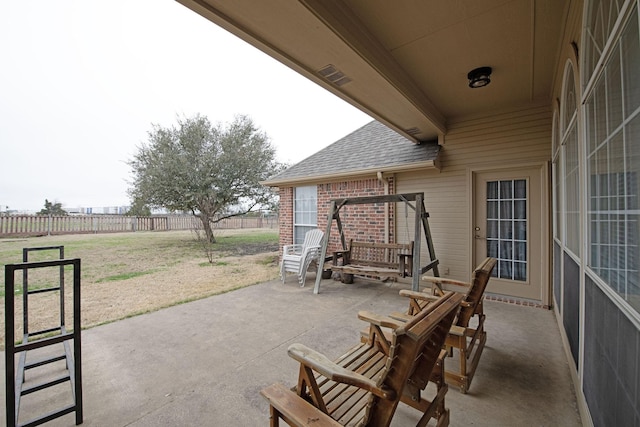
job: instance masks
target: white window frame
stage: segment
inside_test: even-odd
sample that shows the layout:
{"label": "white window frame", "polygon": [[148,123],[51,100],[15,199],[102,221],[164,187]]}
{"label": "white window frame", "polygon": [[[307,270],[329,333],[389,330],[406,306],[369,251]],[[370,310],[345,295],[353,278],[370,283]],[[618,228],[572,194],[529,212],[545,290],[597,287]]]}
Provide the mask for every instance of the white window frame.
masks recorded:
{"label": "white window frame", "polygon": [[580,186],[580,165],[577,104],[575,72],[571,62],[567,62],[562,93],[561,111],[560,142],[561,146],[560,159],[562,183],[563,203],[562,210],[561,238],[564,248],[579,258],[581,245],[580,220],[581,195]]}
{"label": "white window frame", "polygon": [[302,186],[294,188],[293,219],[293,243],[298,244],[302,244],[304,240],[304,236],[307,231],[317,228],[317,186]]}
{"label": "white window frame", "polygon": [[[625,86],[625,65],[628,61],[629,52],[620,45],[630,25],[638,25],[640,14],[639,1],[619,2],[602,0],[593,2],[591,15],[585,18],[586,37],[584,49],[588,57],[583,67],[589,74],[583,75],[584,92],[582,102],[585,114],[585,149],[586,183],[588,198],[586,219],[588,223],[585,261],[587,273],[626,312],[640,320],[640,295],[635,295],[640,279],[640,240],[637,236],[640,232],[639,185],[637,181],[640,172],[637,157],[632,165],[627,153],[640,151],[640,141],[630,137],[631,124],[637,127],[640,119],[640,102],[635,101],[633,111],[627,111],[625,94],[630,92]],[[589,27],[594,21],[599,28],[593,32]],[[634,35],[640,39],[640,30]],[[636,284],[634,290],[630,283]]]}

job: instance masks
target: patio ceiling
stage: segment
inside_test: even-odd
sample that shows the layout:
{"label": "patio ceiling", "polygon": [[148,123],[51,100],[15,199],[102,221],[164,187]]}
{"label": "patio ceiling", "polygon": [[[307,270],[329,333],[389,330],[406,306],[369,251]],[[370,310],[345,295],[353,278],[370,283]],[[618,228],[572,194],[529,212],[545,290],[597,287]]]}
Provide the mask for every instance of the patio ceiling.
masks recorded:
{"label": "patio ceiling", "polygon": [[[446,134],[448,121],[496,110],[550,102],[563,29],[570,0],[431,0],[396,2],[376,0],[177,0],[181,3],[287,65],[323,87],[414,141],[434,140]],[[467,72],[482,66],[492,67],[491,83],[483,88],[472,89],[468,87]]]}

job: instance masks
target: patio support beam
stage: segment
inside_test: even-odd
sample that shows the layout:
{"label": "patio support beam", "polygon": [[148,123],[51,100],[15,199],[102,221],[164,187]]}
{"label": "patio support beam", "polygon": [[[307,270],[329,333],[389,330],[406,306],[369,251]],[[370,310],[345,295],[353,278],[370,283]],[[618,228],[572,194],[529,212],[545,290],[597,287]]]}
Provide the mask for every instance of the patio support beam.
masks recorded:
{"label": "patio support beam", "polygon": [[[418,111],[429,124],[433,128],[437,129],[438,137],[447,133],[445,117],[397,62],[353,12],[346,3],[340,0],[298,0],[319,19],[359,56],[365,61]],[[416,140],[414,136],[407,134],[406,129],[400,129],[396,126],[390,125],[401,133],[411,139]],[[416,127],[421,128],[425,125],[417,123]]]}

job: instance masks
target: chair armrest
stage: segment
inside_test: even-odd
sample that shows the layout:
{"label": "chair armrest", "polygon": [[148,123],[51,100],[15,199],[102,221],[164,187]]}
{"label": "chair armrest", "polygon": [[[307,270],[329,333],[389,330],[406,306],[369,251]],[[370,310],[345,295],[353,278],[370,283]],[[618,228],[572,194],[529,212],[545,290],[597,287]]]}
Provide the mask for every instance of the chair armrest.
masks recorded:
{"label": "chair armrest", "polygon": [[408,271],[410,276],[412,274],[413,266],[413,254],[397,254],[399,261],[399,271],[402,275],[402,277],[405,277],[405,273]]}
{"label": "chair armrest", "polygon": [[466,282],[446,278],[429,276],[424,276],[423,275],[422,280],[433,283],[439,285],[445,284],[446,285],[451,285],[465,287],[467,288],[470,287],[470,284]]}
{"label": "chair armrest", "polygon": [[[312,422],[314,427],[340,427],[342,425],[298,395],[280,383],[276,383],[260,391],[260,393],[268,401],[272,409],[271,417],[279,417],[273,414],[273,408],[284,419],[293,421],[294,425],[307,425]],[[271,419],[271,425],[277,425],[277,420]]]}
{"label": "chair armrest", "polygon": [[289,245],[284,245],[283,248],[283,255],[300,255],[302,251],[303,247],[303,245],[299,244],[291,244]]}
{"label": "chair armrest", "polygon": [[455,335],[461,337],[466,335],[466,328],[455,325],[452,325],[449,332],[450,334]]}
{"label": "chair armrest", "polygon": [[358,311],[358,318],[371,324],[387,328],[396,329],[404,325],[404,322],[399,321],[388,316],[383,316],[366,310]]}
{"label": "chair armrest", "polygon": [[288,349],[289,356],[296,360],[306,367],[310,368],[331,380],[337,382],[352,385],[370,392],[379,397],[386,399],[395,399],[395,391],[376,386],[376,382],[362,375],[344,368],[331,361],[325,356],[318,352],[309,348],[302,344],[292,344]]}
{"label": "chair armrest", "polygon": [[309,246],[305,249],[305,253],[309,253],[318,252],[318,254],[322,247],[318,245],[319,246]]}
{"label": "chair armrest", "polygon": [[428,294],[424,292],[411,291],[407,290],[400,290],[399,295],[411,298],[422,301],[433,302],[438,300],[442,297],[439,296]]}
{"label": "chair armrest", "polygon": [[343,265],[349,263],[350,259],[350,250],[340,250],[338,251],[334,251],[333,254],[333,265],[337,265],[337,262],[338,258],[342,257],[343,259]]}
{"label": "chair armrest", "polygon": [[405,313],[395,311],[390,313],[390,316],[392,319],[400,321],[404,323],[408,322],[412,320],[413,316]]}

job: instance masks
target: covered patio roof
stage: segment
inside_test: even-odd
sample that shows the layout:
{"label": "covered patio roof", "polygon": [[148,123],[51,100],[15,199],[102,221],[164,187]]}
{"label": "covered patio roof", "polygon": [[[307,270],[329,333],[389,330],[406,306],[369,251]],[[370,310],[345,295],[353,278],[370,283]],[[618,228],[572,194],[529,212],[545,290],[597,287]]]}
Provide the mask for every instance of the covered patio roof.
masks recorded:
{"label": "covered patio roof", "polygon": [[[481,114],[491,111],[537,104],[550,105],[562,41],[570,0],[486,0],[481,2],[458,0],[427,0],[399,5],[395,2],[362,0],[266,0],[258,2],[250,0],[178,0],[179,2],[285,64],[410,139],[416,141],[443,140],[450,119]],[[491,84],[479,89],[469,89],[467,75],[473,68],[492,67]]]}

